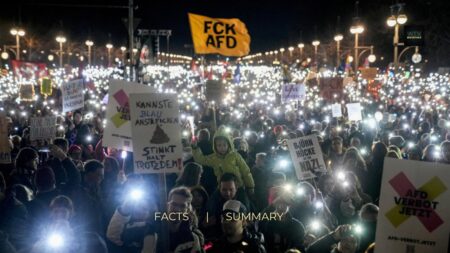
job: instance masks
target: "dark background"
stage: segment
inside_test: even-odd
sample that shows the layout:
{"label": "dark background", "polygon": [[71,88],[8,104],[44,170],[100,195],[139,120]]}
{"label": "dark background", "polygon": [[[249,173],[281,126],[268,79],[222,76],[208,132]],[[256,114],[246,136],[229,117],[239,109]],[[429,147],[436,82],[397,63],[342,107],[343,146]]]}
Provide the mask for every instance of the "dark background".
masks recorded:
{"label": "dark background", "polygon": [[[218,1],[212,0],[135,0],[136,9],[134,17],[142,19],[138,28],[149,29],[172,29],[172,34],[170,47],[172,52],[188,55],[192,52],[186,45],[192,44],[187,16],[188,12],[219,18],[239,18],[245,23],[252,38],[251,53],[263,52],[296,45],[301,41],[309,45],[314,38],[318,38],[324,46],[328,43],[333,46],[333,38],[337,30],[344,35],[343,47],[351,47],[354,39],[348,31],[356,14],[354,1],[344,0],[329,1],[321,0],[274,1],[260,0],[255,1],[241,0]],[[128,17],[127,9],[113,8],[106,6],[127,6],[128,0],[101,1],[97,0],[51,0],[39,1],[25,0],[9,1],[2,0],[0,11],[0,44],[14,44],[14,37],[9,34],[10,27],[20,25],[25,28],[28,38],[35,38],[36,48],[48,49],[56,49],[58,46],[55,40],[56,34],[63,33],[68,39],[67,47],[82,48],[86,39],[91,38],[99,49],[104,50],[104,45],[110,41],[117,48],[127,43],[127,31],[122,19]],[[425,29],[425,46],[420,50],[431,66],[448,66],[450,57],[450,0],[406,0],[405,13],[408,17],[407,25],[422,25]],[[359,4],[359,15],[366,28],[360,40],[361,45],[374,45],[377,57],[383,56],[389,62],[392,58],[392,46],[393,28],[387,28],[386,20],[390,13],[390,5],[398,1],[386,0],[371,1],[363,0]],[[90,8],[86,6],[104,6],[107,8]],[[161,43],[161,51],[165,51],[165,43]],[[77,4],[81,7],[72,7]],[[340,16],[340,22],[336,22]]]}

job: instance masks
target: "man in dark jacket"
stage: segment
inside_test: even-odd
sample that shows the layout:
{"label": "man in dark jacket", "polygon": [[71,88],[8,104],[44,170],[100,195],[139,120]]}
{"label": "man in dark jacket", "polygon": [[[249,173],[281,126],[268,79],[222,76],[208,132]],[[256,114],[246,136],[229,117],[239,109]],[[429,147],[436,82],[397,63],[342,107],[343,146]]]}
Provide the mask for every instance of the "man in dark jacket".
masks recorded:
{"label": "man in dark jacket", "polygon": [[289,210],[292,200],[287,199],[286,196],[280,196],[274,201],[273,205],[276,213],[278,213],[281,218],[267,221],[260,222],[259,227],[260,230],[264,235],[268,252],[278,253],[282,253],[290,249],[297,249],[304,253],[304,245],[303,245],[305,233],[305,229],[302,223],[293,217],[292,216]]}
{"label": "man in dark jacket", "polygon": [[[168,252],[160,246],[163,239],[158,241],[158,252],[198,253],[203,251],[204,240],[203,235],[196,226],[196,215],[190,211],[192,199],[193,198],[188,188],[184,187],[176,187],[170,191],[168,198],[167,209],[167,213],[169,217],[174,214],[183,214],[182,218],[169,220],[168,225],[169,239]],[[186,215],[190,218],[185,220]],[[167,221],[161,220],[163,222]]]}
{"label": "man in dark jacket", "polygon": [[74,201],[76,208],[75,212],[76,212],[75,220],[80,221],[80,225],[86,228],[86,231],[99,233],[98,234],[103,237],[107,223],[106,222],[103,197],[101,196],[100,185],[104,176],[104,169],[103,164],[96,160],[88,160],[84,166],[83,184],[79,187],[75,186],[71,193],[71,197]]}
{"label": "man in dark jacket", "polygon": [[52,157],[48,160],[48,164],[52,169],[55,175],[56,183],[57,188],[61,188],[62,186],[66,184],[67,178],[67,171],[72,169],[76,167],[73,161],[67,155],[69,148],[69,144],[67,140],[62,138],[58,138],[53,141],[53,145],[49,147]]}
{"label": "man in dark jacket", "polygon": [[253,176],[255,183],[255,192],[253,201],[258,211],[263,209],[268,206],[269,185],[269,181],[272,177],[272,173],[267,164],[268,162],[267,153],[257,153],[256,156],[255,165],[252,167],[251,172]]}
{"label": "man in dark jacket", "polygon": [[[203,173],[201,179],[201,184],[209,194],[212,194],[213,192],[217,187],[217,180],[215,175],[214,174],[213,168],[212,168],[208,166],[203,166]],[[201,129],[198,134],[198,140],[197,145],[201,150],[204,155],[209,155],[213,153],[214,153],[211,140],[210,139],[210,134],[209,130],[205,128],[206,129]]]}
{"label": "man in dark jacket", "polygon": [[246,210],[250,210],[250,203],[243,189],[237,187],[237,178],[233,174],[229,173],[225,173],[221,178],[219,188],[212,195],[207,204],[207,211],[209,215],[208,220],[205,220],[203,224],[205,227],[209,228],[205,233],[212,237],[217,236],[221,234],[221,229],[220,225],[222,209],[225,202],[229,200],[237,200],[241,202],[246,208]]}
{"label": "man in dark jacket", "polygon": [[[26,208],[24,204],[17,200],[14,193],[10,190],[6,191],[6,187],[2,173],[0,173],[0,244],[4,243],[5,250],[9,247],[9,242],[18,249],[21,249],[26,246],[26,240],[27,236],[26,232],[27,228],[28,213]],[[9,234],[9,239],[5,236]],[[2,253],[7,251],[0,250]]]}
{"label": "man in dark jacket", "polygon": [[44,167],[37,170],[34,181],[37,189],[36,197],[29,203],[28,208],[29,215],[32,222],[38,222],[49,218],[50,211],[49,206],[53,198],[60,195],[60,191],[56,187],[55,182],[55,176],[51,168],[47,167]]}
{"label": "man in dark jacket", "polygon": [[217,240],[212,242],[206,252],[217,253],[256,253],[265,253],[266,251],[263,245],[264,241],[263,235],[259,233],[252,233],[246,227],[247,221],[241,218],[240,214],[244,214],[246,210],[244,205],[240,202],[236,200],[229,200],[223,205],[222,220],[222,229],[224,236]]}

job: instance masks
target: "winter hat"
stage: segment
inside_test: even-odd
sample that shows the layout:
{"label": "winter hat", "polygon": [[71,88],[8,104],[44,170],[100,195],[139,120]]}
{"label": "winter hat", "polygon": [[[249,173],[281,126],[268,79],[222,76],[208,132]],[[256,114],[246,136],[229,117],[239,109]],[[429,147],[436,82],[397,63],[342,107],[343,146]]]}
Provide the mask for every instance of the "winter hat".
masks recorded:
{"label": "winter hat", "polygon": [[244,213],[247,211],[245,206],[239,201],[237,200],[229,200],[224,203],[222,213],[234,212],[235,213]]}
{"label": "winter hat", "polygon": [[279,125],[278,125],[273,128],[273,132],[274,134],[281,133],[282,133],[284,129],[283,130],[283,126]]}

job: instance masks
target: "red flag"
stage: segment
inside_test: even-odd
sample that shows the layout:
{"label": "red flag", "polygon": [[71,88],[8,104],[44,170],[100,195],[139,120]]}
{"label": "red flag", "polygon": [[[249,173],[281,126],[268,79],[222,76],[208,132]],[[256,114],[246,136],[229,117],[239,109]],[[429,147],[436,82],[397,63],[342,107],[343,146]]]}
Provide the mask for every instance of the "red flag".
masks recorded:
{"label": "red flag", "polygon": [[212,65],[210,65],[208,76],[208,80],[212,80],[213,78],[213,72]]}
{"label": "red flag", "polygon": [[192,60],[191,63],[191,71],[195,73],[196,72],[198,71],[198,67],[196,63],[195,64],[195,60]]}
{"label": "red flag", "polygon": [[371,94],[375,101],[379,101],[380,98],[379,93],[380,90],[382,86],[381,82],[377,80],[371,80],[367,85],[367,91]]}
{"label": "red flag", "polygon": [[48,76],[48,72],[46,68],[46,64],[44,63],[36,63],[13,60],[12,61],[12,68],[15,75],[17,79],[30,80],[36,80]]}

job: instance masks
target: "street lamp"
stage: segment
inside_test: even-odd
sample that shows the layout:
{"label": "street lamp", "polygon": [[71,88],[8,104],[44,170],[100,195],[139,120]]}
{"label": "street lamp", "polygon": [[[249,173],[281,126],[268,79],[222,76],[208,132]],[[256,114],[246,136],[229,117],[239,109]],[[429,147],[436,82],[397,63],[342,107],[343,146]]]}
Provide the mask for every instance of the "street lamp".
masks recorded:
{"label": "street lamp", "polygon": [[368,57],[368,61],[371,63],[375,62],[376,60],[376,56],[374,54],[370,54]]}
{"label": "street lamp", "polygon": [[125,52],[127,48],[125,46],[121,46],[120,49],[122,53],[122,61],[125,66]]}
{"label": "street lamp", "polygon": [[318,46],[320,45],[320,41],[316,40],[312,42],[313,47],[314,45],[314,51],[315,61],[317,64],[317,58]]}
{"label": "street lamp", "polygon": [[365,46],[361,46],[363,47],[359,47],[358,49],[365,49],[363,50],[362,50],[358,57],[358,62],[360,57],[361,58],[362,55],[366,52],[370,50],[370,53],[368,57],[367,58],[369,62],[370,63],[374,63],[376,60],[376,56],[373,51],[374,51],[373,48],[375,47],[371,46],[369,47]]}
{"label": "street lamp", "polygon": [[359,65],[358,54],[358,42],[359,34],[360,34],[364,32],[364,27],[361,25],[355,25],[350,27],[350,33],[355,35],[354,56],[355,54],[354,59],[355,65],[354,63],[355,72],[356,74]]}
{"label": "street lamp", "polygon": [[279,50],[281,54],[281,58],[280,56],[281,60],[283,59],[283,55],[285,50],[284,48],[280,48]]}
{"label": "street lamp", "polygon": [[11,34],[16,37],[16,60],[20,60],[20,37],[23,37],[25,35],[25,31],[23,29],[19,28],[12,28],[10,31]]}
{"label": "street lamp", "polygon": [[291,47],[288,48],[289,54],[290,54],[290,58],[292,58],[292,53],[294,49],[295,48],[291,46]]}
{"label": "street lamp", "polygon": [[303,57],[303,50],[305,46],[303,43],[300,43],[297,45],[300,51],[300,59],[304,58]]}
{"label": "street lamp", "polygon": [[107,46],[106,47],[108,51],[108,66],[112,65],[111,64],[111,50],[113,47],[114,46],[110,43],[109,43],[105,45]]}
{"label": "street lamp", "polygon": [[337,55],[336,66],[338,67],[340,64],[340,43],[343,39],[343,35],[342,34],[338,34],[334,36],[334,40],[336,41],[337,45],[337,50],[336,48]]}
{"label": "street lamp", "polygon": [[9,58],[9,54],[7,52],[3,52],[1,53],[1,57],[3,60],[7,60]]}
{"label": "street lamp", "polygon": [[418,51],[418,47],[416,47],[416,52],[413,54],[412,59],[413,63],[417,64],[418,63],[422,60],[422,56],[421,55]]}
{"label": "street lamp", "polygon": [[394,50],[394,64],[395,72],[397,72],[398,68],[398,55],[399,35],[399,26],[405,24],[407,21],[407,17],[405,14],[401,14],[397,16],[396,15],[392,15],[388,18],[386,22],[389,27],[394,27],[394,36],[393,40]]}
{"label": "street lamp", "polygon": [[86,40],[86,42],[85,43],[88,48],[88,65],[91,65],[91,48],[94,44],[94,42],[90,40]]}
{"label": "street lamp", "polygon": [[63,65],[63,43],[67,42],[66,41],[66,38],[63,36],[58,36],[57,35],[56,40],[59,44],[60,48],[59,53],[59,64],[61,68]]}

